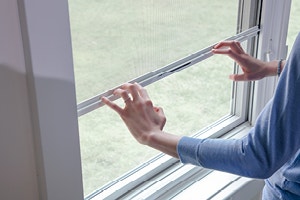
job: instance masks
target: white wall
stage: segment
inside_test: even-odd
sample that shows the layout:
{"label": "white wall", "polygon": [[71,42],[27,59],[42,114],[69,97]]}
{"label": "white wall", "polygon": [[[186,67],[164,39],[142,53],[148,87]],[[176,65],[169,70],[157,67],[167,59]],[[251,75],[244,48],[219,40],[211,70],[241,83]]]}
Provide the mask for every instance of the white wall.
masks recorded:
{"label": "white wall", "polygon": [[26,76],[22,45],[19,22],[18,10],[16,1],[12,0],[2,0],[0,3],[0,93],[0,168],[0,199],[38,199],[38,192],[35,161],[30,109],[29,104],[28,90],[26,80]]}
{"label": "white wall", "polygon": [[47,199],[51,200],[66,199],[83,199],[78,129],[72,56],[68,16],[68,9],[67,0],[38,1],[26,0],[0,0],[0,7],[0,199],[23,200]]}

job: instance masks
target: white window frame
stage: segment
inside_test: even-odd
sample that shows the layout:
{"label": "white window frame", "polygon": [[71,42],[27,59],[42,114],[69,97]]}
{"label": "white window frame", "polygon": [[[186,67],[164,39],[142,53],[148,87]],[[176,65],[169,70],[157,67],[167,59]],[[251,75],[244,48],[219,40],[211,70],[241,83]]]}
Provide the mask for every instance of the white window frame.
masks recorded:
{"label": "white window frame", "polygon": [[[290,14],[291,0],[282,0],[284,1],[276,0],[273,1],[269,0],[264,0],[263,3],[261,21],[261,30],[259,43],[258,48],[258,58],[265,61],[277,60],[286,58],[288,50],[288,46],[286,45],[286,41],[288,29],[289,16]],[[251,115],[249,120],[253,125],[257,117],[261,111],[268,101],[272,98],[276,85],[277,81],[277,77],[269,77],[262,80],[255,82],[254,88],[253,99],[253,106]]]}
{"label": "white window frame", "polygon": [[[75,91],[70,30],[67,0],[40,1],[24,0],[18,0],[19,13],[28,83],[30,89],[32,116],[34,120],[34,128],[36,156],[38,172],[39,190],[39,196],[43,199],[83,199],[80,153]],[[142,173],[143,185],[138,185],[142,188],[146,187],[150,188],[149,193],[149,198],[154,197],[164,190],[173,188],[186,187],[181,184],[208,174],[208,170],[204,169],[180,165],[177,160],[164,156],[159,156],[153,164],[147,163],[139,169],[119,181],[122,185],[128,184],[131,189],[137,186],[139,179],[138,173]],[[266,53],[270,53],[270,59],[277,59],[286,56],[286,47],[285,43],[290,0],[263,0],[263,11],[259,44],[259,57],[265,59]],[[269,78],[254,83],[252,99],[253,105],[251,110],[244,119],[251,118],[249,122],[253,123],[267,100],[271,98],[276,84],[276,78]],[[156,170],[160,175],[164,175],[171,180],[176,180],[164,184],[161,190],[153,190],[155,187],[148,187],[151,183],[144,180],[155,180],[152,173]],[[221,135],[234,127],[225,128],[222,124],[210,128],[201,136],[214,135]],[[115,195],[123,196],[130,188],[118,187],[117,183],[111,190],[106,190],[108,200]],[[246,82],[242,87],[249,88]],[[267,93],[262,93],[267,87]],[[162,171],[163,167],[168,170]],[[95,195],[94,199],[100,198]],[[156,165],[161,167],[152,167]]]}
{"label": "white window frame", "polygon": [[[163,172],[167,172],[170,167],[181,168],[179,161],[164,155],[160,155],[147,162],[114,181],[107,184],[87,197],[87,199],[115,199],[120,198],[133,188],[140,187],[142,188],[145,181],[154,177],[158,174]],[[212,125],[200,131],[195,137],[210,137],[216,138],[221,136],[243,123],[248,119],[248,109],[249,101],[250,87],[251,83],[243,82],[234,83],[235,91],[233,104],[234,110],[232,114],[221,119]],[[132,82],[137,82],[144,86],[154,82],[159,79],[191,65],[212,56],[210,52],[214,44],[211,46],[181,60],[156,71],[150,73],[131,81]],[[255,16],[255,20],[249,21],[249,20],[253,15],[250,10],[256,9],[254,1],[244,0],[239,6],[240,10],[244,11],[239,13],[244,15],[243,19],[249,19],[240,22],[239,31],[245,30],[246,31],[227,39],[232,40],[244,41],[250,39],[245,46],[250,51],[251,44],[256,38],[251,38],[259,32],[258,26],[255,26],[257,18]],[[78,105],[78,116],[82,115],[100,107],[103,105],[100,100],[102,96],[109,97],[112,101],[116,97],[111,94],[116,87],[106,92],[84,102]],[[203,169],[199,168],[195,168],[194,170],[186,170],[184,166],[183,169],[187,173],[182,174],[182,179],[187,179],[195,174],[202,173]],[[173,184],[168,184],[164,187],[171,188],[175,188]],[[156,190],[155,195],[159,194]],[[151,198],[155,198],[152,195]]]}
{"label": "white window frame", "polygon": [[21,32],[20,34],[22,38],[25,64],[31,114],[33,131],[35,156],[36,162],[39,199],[57,200],[58,199],[70,199],[75,200],[84,199],[83,194],[78,125],[76,107],[75,85],[73,69],[72,50],[68,8],[68,4],[67,0],[36,1],[28,0],[17,0]]}

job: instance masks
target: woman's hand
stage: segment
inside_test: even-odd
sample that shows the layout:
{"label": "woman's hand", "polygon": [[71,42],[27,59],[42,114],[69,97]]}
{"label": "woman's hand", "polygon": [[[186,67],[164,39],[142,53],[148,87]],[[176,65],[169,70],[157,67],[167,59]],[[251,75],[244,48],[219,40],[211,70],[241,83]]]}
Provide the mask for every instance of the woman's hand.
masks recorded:
{"label": "woman's hand", "polygon": [[216,54],[220,54],[227,55],[237,62],[241,68],[243,72],[243,74],[233,74],[229,76],[229,78],[235,81],[247,81],[258,80],[263,78],[267,76],[272,76],[277,74],[277,63],[276,61],[270,62],[264,62],[253,57],[246,53],[245,52],[241,46],[239,42],[233,41],[223,41],[218,44],[213,48],[212,53]]}
{"label": "woman's hand", "polygon": [[167,133],[162,130],[166,122],[166,118],[163,112],[162,108],[155,107],[150,99],[146,90],[138,84],[131,84],[127,83],[120,88],[115,90],[114,94],[119,96],[123,98],[125,105],[124,109],[116,104],[105,97],[101,99],[104,103],[117,112],[125,123],[131,133],[136,140],[140,143],[149,146],[167,154],[176,158],[178,158],[177,149],[177,145],[181,137],[179,136]]}
{"label": "woman's hand", "polygon": [[166,118],[163,112],[162,108],[157,107],[153,106],[152,102],[149,97],[147,92],[144,88],[137,84],[132,84],[126,83],[121,88],[114,90],[114,95],[117,95],[123,98],[125,105],[124,109],[118,106],[118,105],[110,101],[106,97],[102,98],[103,102],[117,112],[125,123],[132,134],[136,139],[136,140],[142,144],[149,144],[149,136],[157,132],[161,132],[166,122]]}

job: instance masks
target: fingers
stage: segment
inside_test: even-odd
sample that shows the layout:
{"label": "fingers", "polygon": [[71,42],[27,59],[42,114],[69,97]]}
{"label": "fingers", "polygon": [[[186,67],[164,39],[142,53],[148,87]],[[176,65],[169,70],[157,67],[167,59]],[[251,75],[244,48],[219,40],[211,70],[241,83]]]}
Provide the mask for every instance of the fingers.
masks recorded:
{"label": "fingers", "polygon": [[234,81],[244,81],[248,80],[248,79],[245,74],[233,74],[229,76],[230,79]]}
{"label": "fingers", "polygon": [[148,100],[149,99],[151,98],[149,96],[147,90],[137,83],[135,83],[136,86],[139,92],[139,95],[143,98]]}
{"label": "fingers", "polygon": [[[116,89],[113,93],[115,95],[117,95],[123,98],[124,102],[138,101],[140,98],[141,97],[146,98],[144,97],[149,98],[146,91],[143,87],[136,83],[134,84],[128,83],[124,83],[120,88]],[[132,100],[130,97],[131,94]]]}
{"label": "fingers", "polygon": [[128,92],[127,91],[120,88],[116,89],[113,93],[115,95],[117,95],[123,98],[124,102],[126,103],[131,101],[131,99]]}
{"label": "fingers", "polygon": [[245,53],[239,42],[235,41],[223,41],[214,46],[214,48],[212,50],[213,53],[216,54],[227,54],[229,55],[234,53],[238,54],[242,54]]}
{"label": "fingers", "polygon": [[125,94],[125,91],[128,95],[128,92],[131,94],[132,98],[133,101],[137,101],[139,98],[139,94],[137,86],[134,84],[129,83],[125,83],[125,84],[121,86],[121,88]]}
{"label": "fingers", "polygon": [[128,91],[131,95],[133,99],[133,101],[137,101],[141,98],[145,100],[149,100],[150,99],[148,94],[145,88],[144,88],[140,85],[138,83],[130,84],[132,83],[127,83],[123,85],[122,84],[121,88],[126,91]]}
{"label": "fingers", "polygon": [[111,101],[106,97],[102,97],[101,100],[102,102],[117,112],[117,113],[121,115],[123,110],[123,109],[113,102]]}
{"label": "fingers", "polygon": [[[126,83],[119,88],[115,90],[114,90],[113,94],[119,96],[123,99],[126,104],[126,105],[130,105],[131,102],[135,102],[140,100],[141,98],[144,100],[150,100],[149,96],[145,88],[144,88],[140,85],[137,83],[132,84],[130,83]],[[122,109],[114,103],[107,98],[105,97],[104,96],[101,100],[107,105],[113,109],[120,113]]]}
{"label": "fingers", "polygon": [[214,49],[219,49],[223,47],[231,47],[236,48],[236,47],[240,48],[241,47],[239,42],[237,41],[233,41],[233,40],[231,41],[223,41],[219,43],[214,46]]}

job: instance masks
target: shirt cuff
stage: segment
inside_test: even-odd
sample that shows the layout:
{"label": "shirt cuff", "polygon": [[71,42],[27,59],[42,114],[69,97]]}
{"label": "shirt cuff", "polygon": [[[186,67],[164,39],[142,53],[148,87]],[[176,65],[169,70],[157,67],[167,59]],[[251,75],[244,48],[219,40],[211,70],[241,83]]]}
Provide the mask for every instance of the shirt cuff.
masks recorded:
{"label": "shirt cuff", "polygon": [[181,138],[177,145],[177,151],[180,161],[185,164],[191,164],[199,166],[203,166],[200,163],[199,156],[197,153],[200,145],[202,142],[202,140],[200,139],[193,138],[184,136],[184,137]]}

